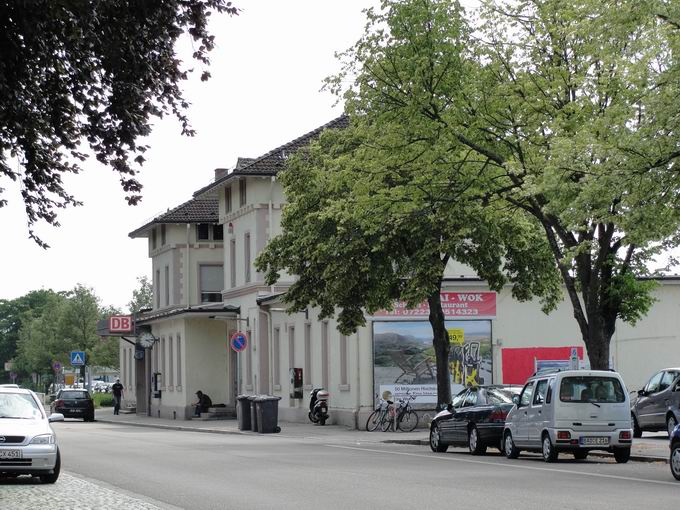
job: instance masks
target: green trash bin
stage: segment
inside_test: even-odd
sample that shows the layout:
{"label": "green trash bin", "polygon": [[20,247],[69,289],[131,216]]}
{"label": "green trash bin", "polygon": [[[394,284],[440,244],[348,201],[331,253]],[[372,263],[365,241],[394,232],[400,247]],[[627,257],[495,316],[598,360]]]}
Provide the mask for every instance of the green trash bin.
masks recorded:
{"label": "green trash bin", "polygon": [[274,396],[260,396],[254,400],[256,404],[257,420],[259,433],[277,433],[281,430],[278,424],[278,404],[282,397]]}
{"label": "green trash bin", "polygon": [[237,410],[238,430],[251,430],[251,412],[250,397],[247,395],[238,395],[237,398]]}

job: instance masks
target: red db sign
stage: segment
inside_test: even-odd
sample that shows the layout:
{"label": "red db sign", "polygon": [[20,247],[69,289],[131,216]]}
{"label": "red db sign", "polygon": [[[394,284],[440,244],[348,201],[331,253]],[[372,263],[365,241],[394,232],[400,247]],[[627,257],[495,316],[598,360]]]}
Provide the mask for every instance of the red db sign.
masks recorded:
{"label": "red db sign", "polygon": [[132,316],[110,316],[109,319],[109,332],[114,333],[132,333],[134,330],[134,324]]}

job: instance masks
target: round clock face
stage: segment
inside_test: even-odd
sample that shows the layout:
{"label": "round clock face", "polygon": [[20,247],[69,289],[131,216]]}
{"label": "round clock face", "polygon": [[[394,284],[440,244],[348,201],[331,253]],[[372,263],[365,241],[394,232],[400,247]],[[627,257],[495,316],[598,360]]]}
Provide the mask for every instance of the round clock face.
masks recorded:
{"label": "round clock face", "polygon": [[140,337],[139,341],[140,345],[146,348],[148,348],[152,347],[155,341],[154,337],[151,333],[145,332]]}

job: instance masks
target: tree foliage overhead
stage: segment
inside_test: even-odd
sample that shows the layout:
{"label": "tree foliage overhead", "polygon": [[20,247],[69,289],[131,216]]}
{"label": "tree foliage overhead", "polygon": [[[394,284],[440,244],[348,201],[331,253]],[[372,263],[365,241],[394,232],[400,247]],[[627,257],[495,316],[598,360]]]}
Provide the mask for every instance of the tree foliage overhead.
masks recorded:
{"label": "tree foliage overhead", "polygon": [[[181,124],[183,134],[194,135],[185,113],[188,105],[179,86],[191,73],[175,53],[176,41],[186,33],[194,42],[193,58],[201,67],[209,64],[208,54],[214,47],[214,36],[207,31],[211,12],[237,14],[237,9],[227,0],[178,0],[156,1],[124,0],[0,0],[0,177],[20,181],[22,198],[28,218],[29,234],[39,245],[46,246],[35,234],[32,227],[39,220],[58,226],[56,209],[81,204],[63,186],[63,174],[79,172],[86,155],[81,143],[86,142],[98,160],[118,173],[129,204],[137,204],[142,187],[136,177],[148,147],[138,140],[150,133],[152,119],[173,114]],[[0,186],[0,208],[8,203]],[[208,79],[209,73],[204,70],[200,79]]]}
{"label": "tree foliage overhead", "polygon": [[[369,10],[366,34],[345,55],[345,71],[330,81],[331,87],[345,98],[350,114],[379,117],[383,123],[398,119],[410,127],[391,143],[393,148],[431,138],[455,155],[465,151],[474,164],[483,163],[482,177],[487,188],[481,202],[495,196],[538,221],[558,267],[594,369],[608,367],[609,343],[618,318],[634,323],[649,310],[651,284],[638,277],[649,276],[648,264],[663,251],[678,245],[680,221],[677,167],[680,156],[680,101],[679,32],[671,21],[677,18],[677,4],[662,0],[580,0],[568,3],[550,0],[484,1],[474,16],[465,13],[457,2],[446,0],[385,0],[380,11]],[[462,23],[467,34],[463,43],[450,39],[451,27]]]}
{"label": "tree foliage overhead", "polygon": [[139,287],[133,290],[131,301],[128,304],[129,313],[135,313],[145,308],[152,308],[153,304],[153,284],[145,274],[144,276],[138,277],[137,280]]}

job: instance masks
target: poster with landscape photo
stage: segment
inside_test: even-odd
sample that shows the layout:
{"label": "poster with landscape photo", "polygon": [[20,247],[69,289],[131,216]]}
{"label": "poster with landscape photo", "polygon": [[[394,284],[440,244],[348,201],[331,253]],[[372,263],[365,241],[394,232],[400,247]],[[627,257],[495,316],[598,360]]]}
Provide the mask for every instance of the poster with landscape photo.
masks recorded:
{"label": "poster with landscape photo", "polygon": [[[406,396],[407,392],[417,397],[414,403],[421,407],[436,404],[436,368],[432,330],[429,321],[373,321],[374,372],[374,394],[385,399],[394,400]],[[478,321],[446,321],[446,327],[449,332],[451,344],[449,367],[454,395],[466,386],[492,383],[491,322],[487,320]]]}

